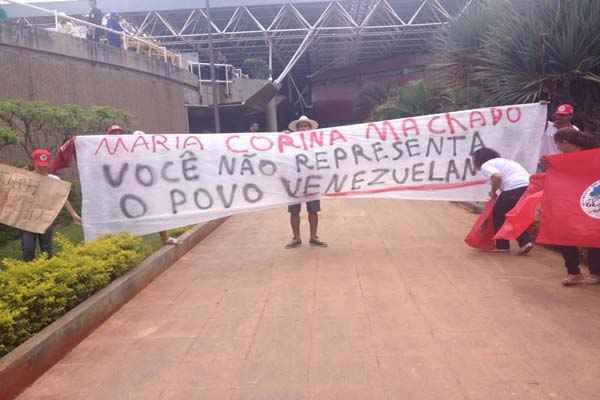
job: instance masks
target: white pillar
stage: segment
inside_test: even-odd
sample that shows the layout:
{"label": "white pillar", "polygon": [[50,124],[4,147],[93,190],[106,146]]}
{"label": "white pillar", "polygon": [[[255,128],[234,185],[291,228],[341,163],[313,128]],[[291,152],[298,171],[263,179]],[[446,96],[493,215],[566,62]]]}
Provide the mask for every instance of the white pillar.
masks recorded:
{"label": "white pillar", "polygon": [[278,132],[277,119],[277,96],[274,96],[267,104],[264,109],[265,114],[266,128],[268,132]]}

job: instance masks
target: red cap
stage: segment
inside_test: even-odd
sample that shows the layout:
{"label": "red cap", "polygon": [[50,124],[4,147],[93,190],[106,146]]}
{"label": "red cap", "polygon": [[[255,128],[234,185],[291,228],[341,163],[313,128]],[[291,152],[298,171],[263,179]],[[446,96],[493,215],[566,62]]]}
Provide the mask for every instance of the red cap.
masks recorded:
{"label": "red cap", "polygon": [[31,156],[33,160],[35,166],[40,167],[48,167],[50,163],[51,159],[51,153],[46,149],[37,149],[32,152]]}
{"label": "red cap", "polygon": [[555,114],[562,115],[573,115],[574,113],[574,109],[572,105],[568,104],[562,104],[564,105],[560,105],[555,112]]}
{"label": "red cap", "polygon": [[106,132],[108,134],[117,134],[115,135],[123,134],[124,132],[123,128],[118,125],[113,125],[109,127]]}

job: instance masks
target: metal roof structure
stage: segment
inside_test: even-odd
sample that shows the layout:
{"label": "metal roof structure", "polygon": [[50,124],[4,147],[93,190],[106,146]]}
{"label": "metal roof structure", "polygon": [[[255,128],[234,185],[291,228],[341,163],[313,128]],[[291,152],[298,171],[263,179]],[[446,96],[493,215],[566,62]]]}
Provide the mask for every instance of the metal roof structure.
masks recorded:
{"label": "metal roof structure", "polygon": [[[135,28],[135,34],[153,39],[173,50],[199,52],[200,61],[208,61],[208,36],[209,30],[220,61],[239,66],[248,58],[258,58],[267,61],[271,55],[275,77],[294,59],[295,75],[314,76],[332,67],[341,67],[359,63],[367,63],[403,54],[422,54],[430,48],[434,34],[447,22],[465,9],[473,0],[211,0],[212,25],[208,23],[204,0],[98,0],[99,7],[106,12],[120,12]],[[87,0],[63,1],[37,3],[45,7],[67,12],[84,14],[87,10]],[[36,16],[30,9],[13,5],[8,11],[10,16]]]}
{"label": "metal roof structure", "polygon": [[[274,83],[280,85],[286,76],[292,77],[288,82],[291,96],[295,93],[301,106],[307,106],[310,100],[306,101],[309,81],[326,71],[364,63],[370,63],[396,56],[427,53],[431,49],[435,35],[442,26],[465,10],[473,0],[211,0],[210,21],[205,7],[206,0],[98,0],[98,6],[105,12],[118,12],[128,21],[129,33],[154,40],[174,51],[198,53],[198,62],[209,62],[209,35],[219,62],[242,66],[247,59],[262,59],[268,64]],[[63,1],[39,4],[45,7],[73,14],[84,14],[88,11],[87,1],[81,0]],[[9,17],[34,17],[38,14],[22,6],[11,6]],[[52,23],[53,18],[46,16],[47,20]]]}
{"label": "metal roof structure", "polygon": [[198,51],[202,62],[207,60],[208,36],[210,30],[215,49],[221,56],[221,61],[240,66],[246,58],[256,58],[268,60],[271,54],[276,77],[295,57],[306,55],[298,60],[295,69],[297,75],[314,76],[334,66],[338,68],[354,64],[371,62],[402,54],[421,54],[430,50],[434,35],[442,25],[461,12],[470,4],[470,0],[345,0],[327,1],[285,0],[274,1],[238,0],[236,6],[223,6],[228,0],[214,1],[211,10],[212,25],[208,23],[206,10],[202,8],[123,13],[127,20],[139,28],[136,33],[159,41],[171,49],[190,50]]}

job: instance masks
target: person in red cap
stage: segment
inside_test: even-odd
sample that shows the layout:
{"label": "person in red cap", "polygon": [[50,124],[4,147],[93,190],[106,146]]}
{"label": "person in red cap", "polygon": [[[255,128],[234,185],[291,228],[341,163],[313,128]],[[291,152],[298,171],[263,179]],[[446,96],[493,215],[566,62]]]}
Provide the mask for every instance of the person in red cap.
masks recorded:
{"label": "person in red cap", "polygon": [[[66,141],[63,144],[57,151],[56,156],[53,158],[52,163],[50,168],[50,172],[56,172],[63,169],[70,167],[72,163],[76,158],[75,138],[71,137]],[[106,130],[106,134],[113,135],[120,135],[124,134],[124,129],[118,125],[112,125]]]}
{"label": "person in red cap", "polygon": [[106,133],[110,135],[120,135],[124,134],[124,132],[123,128],[118,125],[113,125],[108,128]]}
{"label": "person in red cap", "polygon": [[559,129],[570,128],[578,130],[580,129],[571,123],[574,112],[574,107],[569,104],[561,104],[556,110],[554,114],[553,122],[547,122],[546,129],[542,138],[542,143],[540,155],[540,159],[544,156],[561,153],[555,142],[554,136]]}
{"label": "person in red cap", "polygon": [[[69,167],[76,158],[75,145],[75,138],[71,138],[58,149],[56,160],[53,162],[51,170],[53,172]],[[167,231],[161,231],[159,234],[162,242],[166,245],[178,245],[179,243],[177,239],[169,236]],[[115,124],[106,129],[106,134],[111,135],[122,135],[126,133],[121,126]],[[146,134],[142,131],[138,130],[133,133],[137,135],[142,134],[140,135]]]}
{"label": "person in red cap", "polygon": [[[53,257],[53,226],[51,225],[45,233],[41,234],[26,231],[22,231],[21,239],[23,256],[25,261],[30,261],[34,259],[38,241],[41,251],[46,253],[49,257]],[[32,158],[35,172],[41,175],[54,179],[60,180],[60,178],[49,173],[51,162],[51,153],[46,149],[37,149],[32,152],[31,157]],[[65,207],[76,224],[81,224],[81,219],[68,200],[65,202]]]}

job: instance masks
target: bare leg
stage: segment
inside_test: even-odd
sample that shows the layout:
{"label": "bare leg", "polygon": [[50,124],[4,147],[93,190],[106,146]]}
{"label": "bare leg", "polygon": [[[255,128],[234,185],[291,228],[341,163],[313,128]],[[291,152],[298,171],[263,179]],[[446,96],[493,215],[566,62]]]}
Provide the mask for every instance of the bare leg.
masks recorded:
{"label": "bare leg", "polygon": [[164,245],[176,245],[178,244],[178,240],[175,238],[173,238],[168,235],[168,231],[163,231],[159,232],[160,237],[163,244]]}
{"label": "bare leg", "polygon": [[290,213],[290,224],[292,229],[293,237],[294,240],[300,239],[300,214],[298,213]]}
{"label": "bare leg", "polygon": [[308,213],[308,217],[310,228],[310,239],[314,239],[318,237],[317,231],[318,233],[318,213],[314,212],[310,212]]}
{"label": "bare leg", "polygon": [[310,227],[310,231],[311,237],[309,243],[314,246],[327,247],[327,243],[321,241],[318,237],[318,212],[309,212],[308,216]]}
{"label": "bare leg", "polygon": [[168,238],[168,233],[165,231],[160,231],[159,233],[161,240],[163,244],[167,244]]}

